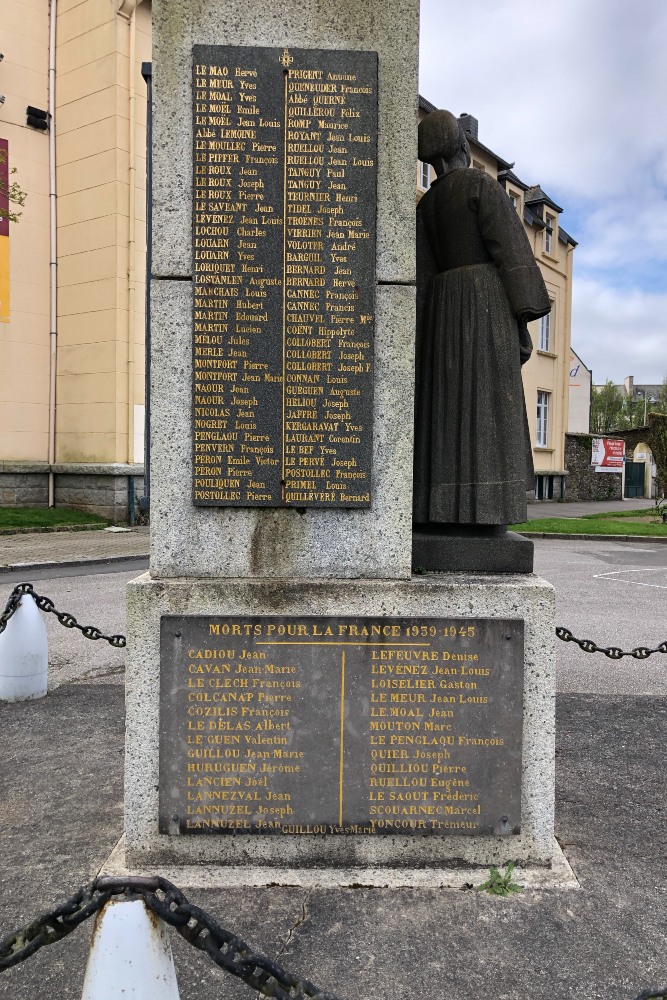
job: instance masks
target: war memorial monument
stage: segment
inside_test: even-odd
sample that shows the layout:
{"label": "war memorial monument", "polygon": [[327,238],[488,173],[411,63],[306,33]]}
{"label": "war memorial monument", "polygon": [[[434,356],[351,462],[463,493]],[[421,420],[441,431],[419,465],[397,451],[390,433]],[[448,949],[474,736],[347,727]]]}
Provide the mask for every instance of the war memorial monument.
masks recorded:
{"label": "war memorial monument", "polygon": [[[434,436],[445,417],[425,401],[443,362],[419,352],[425,337],[452,339],[446,269],[479,269],[463,276],[503,314],[503,344],[517,344],[498,376],[499,395],[520,408],[502,424],[513,429],[503,452],[513,459],[511,511],[525,501],[519,366],[526,321],[541,312],[540,289],[529,302],[502,306],[500,278],[523,265],[484,257],[447,264],[453,248],[437,241],[440,204],[415,239],[415,163],[417,155],[418,0],[289,0],[285,3],[154,0],[151,570],[129,585],[125,863],[129,868],[201,866],[220,884],[409,884],[412,872],[442,872],[455,863],[486,866],[511,860],[549,867],[553,854],[554,754],[553,589],[532,574],[531,543],[506,537],[507,517],[479,514],[494,503],[487,484],[478,488],[479,512],[452,516],[472,502],[461,488],[478,456],[489,480],[493,441],[471,422],[462,460],[454,459],[456,433],[448,427],[445,454]],[[423,140],[443,185],[475,182],[474,171],[456,170],[457,138],[439,119]],[[444,413],[464,415],[466,390],[450,370]],[[417,459],[414,446],[416,331],[417,335]],[[413,460],[417,485],[413,556]],[[458,487],[441,477],[460,468]]]}

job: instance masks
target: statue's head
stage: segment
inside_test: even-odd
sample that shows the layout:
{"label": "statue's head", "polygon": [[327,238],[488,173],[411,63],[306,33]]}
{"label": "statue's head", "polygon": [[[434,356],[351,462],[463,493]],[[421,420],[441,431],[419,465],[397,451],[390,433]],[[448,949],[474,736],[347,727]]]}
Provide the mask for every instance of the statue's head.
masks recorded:
{"label": "statue's head", "polygon": [[420,160],[432,164],[439,175],[453,169],[469,167],[471,160],[469,145],[464,131],[458,119],[447,110],[437,110],[427,115],[420,123],[418,130],[418,156]]}

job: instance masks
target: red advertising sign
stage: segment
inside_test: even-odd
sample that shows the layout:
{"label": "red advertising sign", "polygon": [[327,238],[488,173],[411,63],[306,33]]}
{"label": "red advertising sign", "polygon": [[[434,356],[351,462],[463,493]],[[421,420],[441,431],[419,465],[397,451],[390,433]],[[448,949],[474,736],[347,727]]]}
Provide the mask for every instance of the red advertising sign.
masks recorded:
{"label": "red advertising sign", "polygon": [[592,456],[591,463],[597,472],[622,472],[625,458],[625,443],[623,439],[605,438],[593,438],[592,443]]}

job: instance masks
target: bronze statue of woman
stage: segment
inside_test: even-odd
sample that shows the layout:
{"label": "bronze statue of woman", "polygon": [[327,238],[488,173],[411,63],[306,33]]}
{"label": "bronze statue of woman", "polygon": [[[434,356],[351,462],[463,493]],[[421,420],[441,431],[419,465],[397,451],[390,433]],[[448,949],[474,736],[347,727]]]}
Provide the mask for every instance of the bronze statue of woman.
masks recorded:
{"label": "bronze statue of woman", "polygon": [[419,126],[419,159],[434,166],[437,176],[417,207],[417,310],[413,538],[413,563],[429,570],[531,571],[533,546],[505,533],[505,525],[526,520],[526,494],[532,475],[532,462],[520,368],[533,350],[526,323],[550,312],[550,300],[521,221],[497,179],[471,166],[470,148],[459,121],[448,111],[434,111]]}

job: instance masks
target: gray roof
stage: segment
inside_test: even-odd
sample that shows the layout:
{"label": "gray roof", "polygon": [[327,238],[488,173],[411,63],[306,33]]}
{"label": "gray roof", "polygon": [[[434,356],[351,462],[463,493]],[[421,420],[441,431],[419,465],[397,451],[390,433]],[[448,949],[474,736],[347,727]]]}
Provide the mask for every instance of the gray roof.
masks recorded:
{"label": "gray roof", "polygon": [[535,225],[539,229],[546,229],[546,223],[534,213],[526,206],[524,206],[524,221],[529,225]]}
{"label": "gray roof", "polygon": [[568,244],[574,247],[578,246],[578,242],[571,237],[561,226],[559,226],[558,233],[558,239],[567,245]]}
{"label": "gray roof", "polygon": [[424,111],[428,113],[438,110],[437,107],[427,100],[420,95],[419,96],[419,109]]}
{"label": "gray roof", "polygon": [[494,158],[498,164],[498,168],[504,170],[510,170],[514,165],[514,163],[506,161],[497,154],[483,144],[478,140],[467,134],[468,141],[471,147],[476,147]]}
{"label": "gray roof", "polygon": [[502,182],[504,181],[508,181],[514,185],[524,191],[528,190],[528,185],[521,181],[511,169],[505,169],[498,172],[498,180]]}
{"label": "gray roof", "polygon": [[[546,222],[541,218],[542,210],[541,206],[546,205],[559,214],[563,211],[542,189],[539,185],[528,185],[521,181],[512,169],[515,163],[506,161],[471,135],[467,134],[468,140],[472,149],[477,148],[495,159],[498,165],[498,181],[502,183],[508,181],[524,191],[524,221],[529,225],[533,225],[540,229],[546,229]],[[437,110],[436,106],[419,95],[419,110],[428,114]],[[577,243],[565,230],[559,227],[558,236],[559,240],[565,244],[577,247]]]}
{"label": "gray roof", "polygon": [[527,204],[546,204],[559,214],[564,210],[559,206],[543,191],[539,185],[534,185],[529,187],[526,193],[525,200]]}

